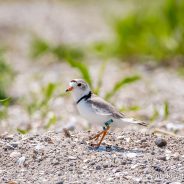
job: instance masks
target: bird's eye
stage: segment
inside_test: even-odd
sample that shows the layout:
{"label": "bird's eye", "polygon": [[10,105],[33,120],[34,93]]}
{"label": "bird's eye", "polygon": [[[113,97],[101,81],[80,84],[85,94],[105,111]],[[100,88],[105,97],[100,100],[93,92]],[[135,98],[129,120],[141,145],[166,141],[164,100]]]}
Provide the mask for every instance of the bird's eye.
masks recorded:
{"label": "bird's eye", "polygon": [[80,83],[76,86],[81,86],[81,83]]}

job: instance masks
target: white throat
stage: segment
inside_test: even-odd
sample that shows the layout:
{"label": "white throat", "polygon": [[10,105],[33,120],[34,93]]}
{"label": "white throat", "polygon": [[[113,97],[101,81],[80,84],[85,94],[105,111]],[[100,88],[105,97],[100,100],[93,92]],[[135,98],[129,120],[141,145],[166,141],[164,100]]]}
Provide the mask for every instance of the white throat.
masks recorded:
{"label": "white throat", "polygon": [[81,98],[86,95],[88,95],[90,92],[90,90],[83,91],[79,89],[74,89],[72,92],[72,96],[75,102],[76,102]]}

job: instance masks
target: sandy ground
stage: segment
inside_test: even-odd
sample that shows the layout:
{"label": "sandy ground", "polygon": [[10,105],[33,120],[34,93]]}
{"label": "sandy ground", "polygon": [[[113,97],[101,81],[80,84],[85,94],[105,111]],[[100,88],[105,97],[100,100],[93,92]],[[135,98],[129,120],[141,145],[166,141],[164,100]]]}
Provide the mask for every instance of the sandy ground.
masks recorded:
{"label": "sandy ground", "polygon": [[[3,1],[0,7],[0,38],[3,46],[7,49],[6,56],[8,63],[10,63],[16,72],[16,76],[10,89],[9,94],[15,98],[19,98],[20,102],[10,106],[8,119],[0,120],[0,183],[18,184],[25,183],[39,183],[43,184],[52,183],[120,183],[171,183],[173,182],[184,183],[184,156],[183,139],[174,137],[166,137],[167,145],[161,149],[155,143],[157,137],[146,133],[137,133],[126,129],[112,133],[107,137],[102,146],[98,149],[94,149],[88,145],[87,137],[92,134],[80,131],[88,128],[87,122],[78,115],[72,99],[70,95],[62,96],[54,96],[49,103],[50,111],[56,114],[58,119],[56,125],[52,126],[49,133],[43,127],[43,121],[40,117],[38,112],[30,119],[21,100],[27,98],[31,98],[31,94],[41,95],[40,89],[49,82],[58,83],[60,87],[56,93],[62,93],[71,79],[80,77],[79,73],[71,68],[65,63],[59,63],[54,60],[51,63],[48,57],[40,61],[33,61],[29,56],[31,40],[35,35],[46,39],[55,43],[66,43],[83,45],[88,44],[96,40],[108,39],[111,35],[110,30],[106,23],[105,14],[105,10],[111,11],[124,9],[126,13],[127,7],[116,4],[111,5],[110,1],[100,4],[90,1],[86,4],[68,3],[64,1],[50,1]],[[159,68],[149,64],[139,65],[131,65],[118,61],[109,61],[103,80],[103,85],[99,95],[103,97],[105,93],[111,89],[115,82],[125,76],[136,74],[141,75],[141,80],[133,84],[127,86],[117,93],[110,101],[119,108],[128,108],[132,106],[139,106],[140,110],[127,112],[128,115],[150,122],[150,118],[156,109],[159,115],[156,117],[151,126],[173,132],[179,135],[183,135],[184,129],[184,116],[183,112],[184,108],[183,104],[184,98],[184,79],[178,75],[174,68]],[[92,57],[89,61],[88,65],[93,78],[94,84],[96,84],[98,73],[101,63],[97,58]],[[66,126],[69,127],[77,127],[70,138],[65,138],[61,129]],[[31,133],[24,136],[16,134],[16,127],[24,129],[31,126],[32,128]],[[169,104],[169,114],[167,118],[164,118],[164,103],[166,100]]]}
{"label": "sandy ground", "polygon": [[146,133],[117,131],[109,134],[103,144],[98,149],[91,147],[89,143],[87,145],[88,136],[92,134],[88,132],[74,132],[71,138],[66,138],[62,132],[49,132],[44,134],[28,135],[24,136],[18,135],[7,135],[1,136],[0,143],[0,183],[19,184],[28,183],[53,184],[60,183],[69,184],[94,183],[161,183],[159,184],[176,182],[179,184],[184,182],[184,156],[183,139],[166,137],[165,138],[167,145],[163,147],[159,147],[154,143],[158,138],[157,136]]}

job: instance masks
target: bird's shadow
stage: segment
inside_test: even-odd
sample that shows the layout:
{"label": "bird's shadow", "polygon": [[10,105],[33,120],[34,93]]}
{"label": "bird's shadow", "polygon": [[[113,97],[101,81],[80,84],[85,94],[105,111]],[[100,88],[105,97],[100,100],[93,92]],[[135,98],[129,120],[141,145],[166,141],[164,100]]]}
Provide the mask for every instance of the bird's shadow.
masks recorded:
{"label": "bird's shadow", "polygon": [[88,148],[90,151],[105,152],[118,152],[126,155],[126,154],[133,157],[135,156],[139,156],[145,153],[146,152],[142,150],[132,149],[125,149],[121,147],[117,146],[105,145],[103,145],[98,147],[88,146]]}

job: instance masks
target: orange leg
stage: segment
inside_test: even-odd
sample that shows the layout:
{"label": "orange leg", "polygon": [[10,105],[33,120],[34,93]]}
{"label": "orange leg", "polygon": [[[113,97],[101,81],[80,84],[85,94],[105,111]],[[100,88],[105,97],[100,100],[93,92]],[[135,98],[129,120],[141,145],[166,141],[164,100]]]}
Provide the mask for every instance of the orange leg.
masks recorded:
{"label": "orange leg", "polygon": [[100,143],[94,144],[92,144],[92,146],[97,147],[99,147],[101,144],[104,138],[107,134],[110,128],[109,125],[106,129],[99,133],[91,139],[99,140],[98,139],[102,133],[102,137],[100,141],[98,142]]}
{"label": "orange leg", "polygon": [[100,135],[102,135],[104,132],[104,130],[100,132],[99,133],[92,137],[90,137],[90,141],[91,140],[95,139],[95,141],[99,139]]}

